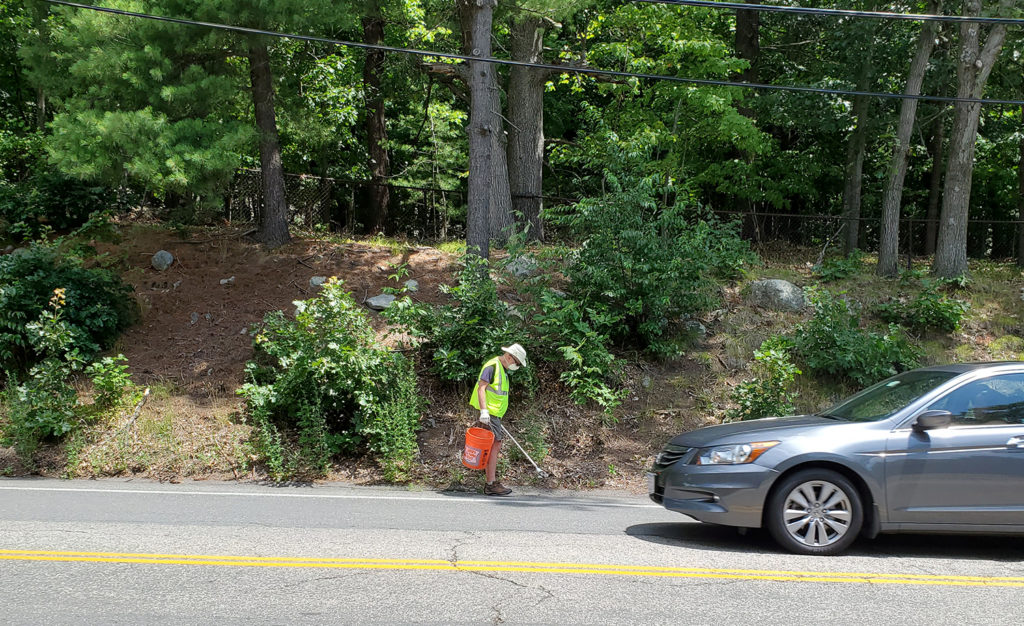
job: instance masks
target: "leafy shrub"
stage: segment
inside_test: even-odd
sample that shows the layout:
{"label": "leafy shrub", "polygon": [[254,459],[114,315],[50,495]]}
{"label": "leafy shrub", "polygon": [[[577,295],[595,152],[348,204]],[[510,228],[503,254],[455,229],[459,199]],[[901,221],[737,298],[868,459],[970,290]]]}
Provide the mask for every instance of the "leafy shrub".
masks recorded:
{"label": "leafy shrub", "polygon": [[832,282],[844,279],[859,273],[863,269],[864,253],[859,250],[855,250],[847,256],[826,259],[812,269],[813,274],[818,277],[821,282]]}
{"label": "leafy shrub", "polygon": [[909,328],[920,331],[932,329],[945,332],[953,332],[958,330],[970,307],[965,301],[947,296],[939,291],[940,283],[924,280],[924,288],[915,298],[894,300],[877,305],[878,314],[887,322],[901,324]]}
{"label": "leafy shrub", "polygon": [[600,311],[587,311],[577,302],[548,290],[542,293],[529,332],[542,358],[559,363],[563,366],[559,379],[569,387],[571,399],[582,405],[592,400],[604,409],[606,416],[610,416],[613,409],[620,404],[626,389],[616,389],[610,382],[616,372],[617,361],[610,351],[608,334],[618,319]]}
{"label": "leafy shrub", "polygon": [[[299,473],[325,474],[333,454],[368,449],[374,453],[392,478],[406,469],[416,452],[415,434],[421,405],[411,364],[404,356],[380,347],[365,314],[340,282],[332,278],[315,299],[297,302],[295,320],[288,320],[281,311],[268,313],[254,341],[256,359],[245,366],[249,381],[237,392],[246,399],[254,430],[254,447],[265,454],[270,471],[276,478]],[[284,430],[296,432],[296,449],[292,452],[285,441]]]}
{"label": "leafy shrub", "polygon": [[737,386],[731,395],[731,399],[740,406],[727,412],[727,418],[731,420],[745,420],[773,416],[783,416],[792,414],[794,410],[793,401],[795,397],[795,392],[790,391],[790,385],[801,372],[790,360],[789,351],[792,347],[792,342],[785,338],[777,336],[763,342],[758,350],[754,352],[756,377]]}
{"label": "leafy shrub", "polygon": [[121,403],[132,386],[131,376],[128,370],[128,362],[122,353],[114,357],[106,357],[89,365],[85,371],[92,381],[96,392],[95,403],[101,407],[112,407]]}
{"label": "leafy shrub", "polygon": [[26,456],[40,440],[59,437],[71,431],[76,425],[77,392],[69,380],[74,373],[81,370],[85,362],[74,341],[74,333],[70,324],[63,319],[66,303],[64,290],[59,288],[54,290],[47,310],[42,311],[37,321],[30,322],[26,328],[36,352],[43,357],[41,362],[31,368],[27,380],[21,384],[10,384],[4,394],[9,416],[11,433],[22,456]]}
{"label": "leafy shrub", "polygon": [[79,257],[63,254],[56,245],[34,244],[21,253],[0,257],[0,359],[16,372],[23,371],[42,357],[32,346],[26,324],[38,318],[46,308],[48,300],[55,289],[62,288],[66,296],[67,306],[62,309],[62,321],[69,327],[71,345],[78,349],[86,360],[102,349],[109,347],[120,333],[135,320],[138,311],[129,287],[117,275],[107,270],[84,268]]}
{"label": "leafy shrub", "polygon": [[38,236],[45,225],[61,231],[83,225],[91,214],[115,209],[117,202],[116,195],[110,189],[69,177],[55,171],[36,172],[23,182],[12,183],[0,181],[0,217],[10,223],[27,239]]}
{"label": "leafy shrub", "polygon": [[434,307],[426,304],[414,303],[407,297],[396,301],[385,311],[384,316],[390,322],[404,328],[412,337],[423,341],[422,347],[432,364],[432,370],[443,379],[449,381],[475,380],[483,357],[495,354],[517,334],[517,325],[509,308],[498,299],[497,288],[488,273],[488,261],[474,254],[465,254],[461,260],[462,265],[456,287],[442,286],[442,291],[451,295],[452,304]]}
{"label": "leafy shrub", "polygon": [[622,341],[638,338],[652,353],[665,354],[676,352],[668,332],[671,322],[710,308],[717,300],[717,290],[711,276],[734,277],[744,265],[755,259],[749,248],[737,237],[733,227],[703,221],[689,222],[682,205],[661,207],[655,197],[654,183],[650,178],[628,186],[608,177],[614,191],[600,198],[585,199],[576,205],[556,210],[548,217],[557,226],[563,226],[582,242],[565,272],[571,281],[571,295],[587,309],[624,320],[615,329],[614,338]]}
{"label": "leafy shrub", "polygon": [[897,325],[890,325],[885,333],[862,330],[859,326],[860,317],[859,308],[855,304],[824,289],[809,287],[805,291],[814,309],[814,317],[797,327],[793,340],[796,352],[810,371],[846,377],[864,386],[916,366],[919,357],[918,352],[908,341],[902,330]]}

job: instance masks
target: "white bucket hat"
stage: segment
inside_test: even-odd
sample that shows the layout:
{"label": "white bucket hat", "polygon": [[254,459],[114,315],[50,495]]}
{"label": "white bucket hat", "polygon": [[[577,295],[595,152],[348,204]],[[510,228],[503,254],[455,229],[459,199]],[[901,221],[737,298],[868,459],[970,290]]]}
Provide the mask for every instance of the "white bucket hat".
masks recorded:
{"label": "white bucket hat", "polygon": [[501,348],[504,352],[512,355],[519,363],[521,365],[525,366],[527,363],[527,358],[525,349],[519,343],[515,343],[510,346]]}

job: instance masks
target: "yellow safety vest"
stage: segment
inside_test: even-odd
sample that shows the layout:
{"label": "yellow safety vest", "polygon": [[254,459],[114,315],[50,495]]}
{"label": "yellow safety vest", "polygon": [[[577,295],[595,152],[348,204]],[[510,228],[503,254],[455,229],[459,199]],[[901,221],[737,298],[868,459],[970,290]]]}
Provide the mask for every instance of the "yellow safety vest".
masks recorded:
{"label": "yellow safety vest", "polygon": [[476,409],[480,409],[477,389],[485,369],[491,366],[495,368],[494,379],[485,390],[485,396],[488,412],[495,417],[501,418],[507,412],[509,387],[508,375],[500,361],[500,357],[495,357],[484,364],[471,393],[470,404]]}

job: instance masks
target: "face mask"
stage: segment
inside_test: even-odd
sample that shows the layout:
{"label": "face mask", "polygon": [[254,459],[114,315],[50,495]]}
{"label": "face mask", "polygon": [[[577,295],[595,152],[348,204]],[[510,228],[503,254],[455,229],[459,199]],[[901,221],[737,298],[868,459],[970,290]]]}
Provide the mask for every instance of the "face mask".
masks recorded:
{"label": "face mask", "polygon": [[519,365],[515,364],[511,364],[505,367],[505,369],[509,371],[515,371],[519,369]]}

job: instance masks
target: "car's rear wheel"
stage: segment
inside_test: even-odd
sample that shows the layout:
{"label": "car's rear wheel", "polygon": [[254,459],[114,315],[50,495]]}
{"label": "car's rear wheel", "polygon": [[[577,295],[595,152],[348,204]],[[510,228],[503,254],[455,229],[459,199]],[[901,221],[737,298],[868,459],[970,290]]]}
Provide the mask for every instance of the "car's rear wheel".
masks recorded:
{"label": "car's rear wheel", "polygon": [[812,468],[800,471],[784,479],[774,490],[768,502],[767,517],[767,526],[774,539],[784,548],[794,553],[814,555],[834,555],[845,549],[856,539],[863,522],[863,510],[860,496],[855,486],[844,476],[832,470]]}

